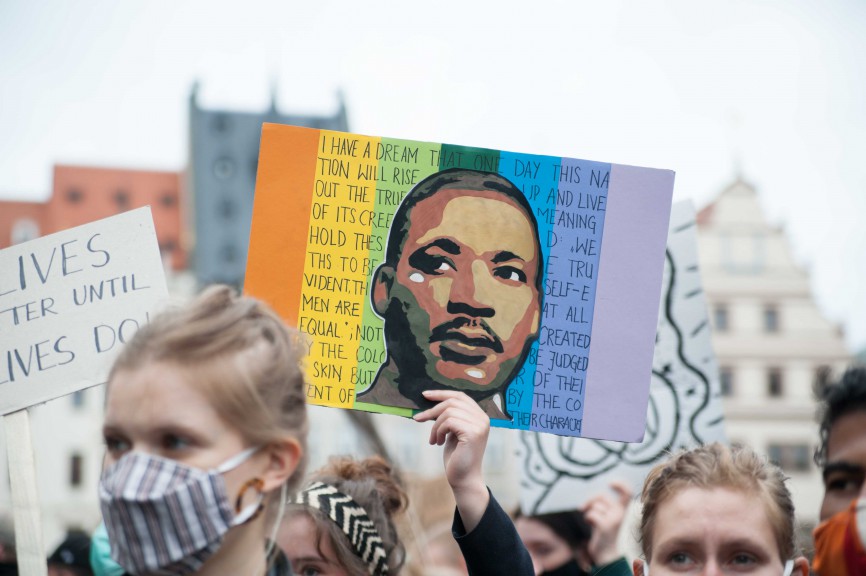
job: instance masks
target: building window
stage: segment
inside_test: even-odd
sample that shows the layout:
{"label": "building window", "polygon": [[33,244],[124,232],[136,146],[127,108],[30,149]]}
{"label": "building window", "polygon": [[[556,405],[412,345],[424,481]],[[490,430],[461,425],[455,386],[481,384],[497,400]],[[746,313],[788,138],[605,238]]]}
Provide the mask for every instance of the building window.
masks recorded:
{"label": "building window", "polygon": [[82,486],[83,474],[83,457],[79,454],[75,453],[70,458],[70,469],[69,482],[71,487],[76,488]]}
{"label": "building window", "polygon": [[77,409],[83,408],[85,403],[85,394],[83,390],[77,390],[71,394],[71,402],[73,407]]}
{"label": "building window", "polygon": [[225,180],[233,176],[234,172],[234,162],[229,157],[221,157],[215,161],[213,168],[214,175],[221,180]]}
{"label": "building window", "polygon": [[783,378],[781,369],[777,368],[770,368],[767,373],[767,388],[768,396],[773,397],[779,397],[783,396]]}
{"label": "building window", "polygon": [[213,117],[212,126],[213,130],[218,133],[225,133],[229,131],[231,127],[229,118],[223,114],[218,114]]}
{"label": "building window", "polygon": [[769,444],[767,451],[769,460],[780,467],[784,470],[790,472],[805,472],[810,470],[810,449],[808,445],[804,444]]}
{"label": "building window", "polygon": [[161,252],[172,253],[177,249],[177,245],[176,241],[170,239],[159,243],[159,248]]}
{"label": "building window", "polygon": [[832,378],[832,370],[830,366],[826,365],[820,365],[815,370],[815,374],[813,387],[816,393],[822,393],[830,383]]}
{"label": "building window", "polygon": [[75,204],[81,202],[83,199],[83,194],[81,190],[77,188],[72,188],[66,191],[66,199],[68,203]]}
{"label": "building window", "polygon": [[220,256],[223,261],[227,263],[232,263],[236,261],[237,257],[237,250],[234,245],[226,244],[221,248],[220,252]]}
{"label": "building window", "polygon": [[234,217],[236,209],[235,208],[235,203],[229,198],[223,198],[217,205],[217,210],[220,217],[226,220],[230,220]]}
{"label": "building window", "polygon": [[164,192],[160,197],[159,201],[162,206],[168,208],[174,207],[176,205],[177,201],[176,195],[172,192]]}
{"label": "building window", "polygon": [[733,368],[726,366],[720,367],[720,393],[722,397],[729,397],[733,396],[734,377]]}
{"label": "building window", "polygon": [[119,210],[127,210],[130,204],[130,200],[128,192],[122,189],[120,189],[115,192],[113,198],[116,205]]}
{"label": "building window", "polygon": [[39,226],[34,220],[27,218],[23,218],[15,221],[12,227],[10,237],[11,245],[19,244],[39,237]]}
{"label": "building window", "polygon": [[764,306],[763,315],[763,321],[764,331],[768,333],[775,333],[779,331],[779,317],[778,308],[773,304],[768,304]]}
{"label": "building window", "polygon": [[713,325],[715,330],[719,332],[727,332],[729,328],[729,317],[727,304],[716,304],[713,309]]}

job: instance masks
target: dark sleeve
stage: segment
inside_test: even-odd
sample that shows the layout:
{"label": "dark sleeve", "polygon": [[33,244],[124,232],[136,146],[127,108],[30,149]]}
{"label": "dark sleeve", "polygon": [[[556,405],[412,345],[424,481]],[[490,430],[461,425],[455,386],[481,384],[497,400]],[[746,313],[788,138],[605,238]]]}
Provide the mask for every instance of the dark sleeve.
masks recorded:
{"label": "dark sleeve", "polygon": [[504,574],[519,576],[534,576],[534,569],[528,552],[518,535],[513,523],[491,493],[489,503],[479,523],[472,532],[467,534],[458,511],[455,510],[452,533],[460,548],[466,562],[469,576],[500,576]]}
{"label": "dark sleeve", "polygon": [[632,569],[625,557],[621,557],[616,560],[608,564],[592,567],[591,576],[632,576]]}

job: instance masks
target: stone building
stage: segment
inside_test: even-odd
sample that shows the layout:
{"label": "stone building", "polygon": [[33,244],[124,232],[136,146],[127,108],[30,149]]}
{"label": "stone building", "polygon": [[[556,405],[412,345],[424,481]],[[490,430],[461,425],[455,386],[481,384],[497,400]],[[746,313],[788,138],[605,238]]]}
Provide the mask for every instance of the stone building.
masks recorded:
{"label": "stone building", "polygon": [[700,265],[713,328],[713,343],[719,365],[727,433],[731,441],[745,443],[766,454],[790,476],[789,483],[804,536],[801,540],[808,549],[808,532],[817,522],[823,487],[821,475],[812,458],[818,437],[813,387],[842,372],[852,358],[845,344],[842,328],[828,321],[819,310],[811,293],[808,271],[796,262],[782,227],[768,224],[754,186],[738,178],[698,214]]}
{"label": "stone building", "polygon": [[202,108],[198,102],[198,87],[194,85],[189,101],[189,162],[187,175],[190,207],[187,227],[194,236],[194,251],[191,266],[199,285],[214,283],[225,283],[237,286],[242,285],[246,265],[262,123],[266,122],[342,131],[348,131],[346,109],[341,96],[338,111],[332,116],[290,115],[279,113],[273,100],[269,109],[263,112],[245,112]]}

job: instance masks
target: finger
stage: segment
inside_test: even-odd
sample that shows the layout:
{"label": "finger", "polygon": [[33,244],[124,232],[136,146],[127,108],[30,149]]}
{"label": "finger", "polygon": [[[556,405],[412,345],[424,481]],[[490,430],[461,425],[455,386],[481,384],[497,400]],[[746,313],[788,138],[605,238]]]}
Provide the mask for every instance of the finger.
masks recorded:
{"label": "finger", "polygon": [[461,392],[445,390],[426,390],[422,392],[427,399],[438,403],[428,409],[413,415],[413,419],[420,422],[434,420],[439,417],[446,408],[450,406],[462,406],[470,413],[476,414],[472,417],[482,421],[485,419],[489,422],[489,418],[475,401],[468,397],[465,393]]}
{"label": "finger", "polygon": [[451,399],[441,402],[428,409],[413,415],[413,419],[419,422],[422,422],[436,420],[442,417],[443,413],[450,407],[456,406]]}
{"label": "finger", "polygon": [[423,396],[428,400],[436,402],[440,402],[449,399],[453,399],[461,401],[467,401],[476,404],[478,404],[463,392],[459,391],[439,389],[422,390]]}
{"label": "finger", "polygon": [[581,508],[581,511],[585,513],[589,510],[599,505],[599,503],[604,502],[606,495],[600,494],[594,496],[587,500]]}
{"label": "finger", "polygon": [[621,504],[625,507],[629,504],[633,497],[633,492],[630,486],[624,482],[617,480],[611,482],[609,485],[611,489],[615,494]]}
{"label": "finger", "polygon": [[474,438],[481,437],[484,433],[485,427],[481,425],[469,414],[460,406],[448,406],[443,411],[441,415],[435,421],[431,434],[435,435],[439,444],[443,442],[448,434],[455,434],[458,438],[471,441]]}

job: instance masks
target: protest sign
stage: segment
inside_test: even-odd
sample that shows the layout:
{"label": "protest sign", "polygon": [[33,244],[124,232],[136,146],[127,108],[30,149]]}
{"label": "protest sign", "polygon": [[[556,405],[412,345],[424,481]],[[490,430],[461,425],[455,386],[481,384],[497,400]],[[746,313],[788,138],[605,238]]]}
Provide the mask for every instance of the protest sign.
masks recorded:
{"label": "protest sign", "polygon": [[521,476],[521,508],[525,515],[575,509],[593,496],[606,490],[610,480],[621,479],[638,490],[650,468],[667,457],[670,452],[708,442],[725,440],[716,358],[713,352],[706,300],[702,289],[698,264],[695,212],[690,201],[674,203],[671,215],[664,273],[663,292],[660,306],[645,437],[642,443],[629,444],[521,433],[518,451]]}
{"label": "protest sign", "polygon": [[590,161],[266,124],[263,129],[245,291],[269,302],[290,323],[309,335],[308,400],[315,404],[407,415],[430,405],[420,393],[425,388],[461,389],[477,400],[496,425],[568,435],[636,441],[643,433],[673,179],[673,172]]}
{"label": "protest sign", "polygon": [[25,576],[44,576],[47,572],[42,536],[33,449],[27,408],[105,381],[116,353],[167,296],[165,277],[150,210],[145,207],[0,250],[0,412],[3,416],[16,532],[16,551],[20,573]]}
{"label": "protest sign", "polygon": [[0,369],[0,414],[7,414],[105,381],[114,355],[148,318],[151,311],[167,297],[164,272],[149,208],[142,208],[16,245],[0,251]]}

